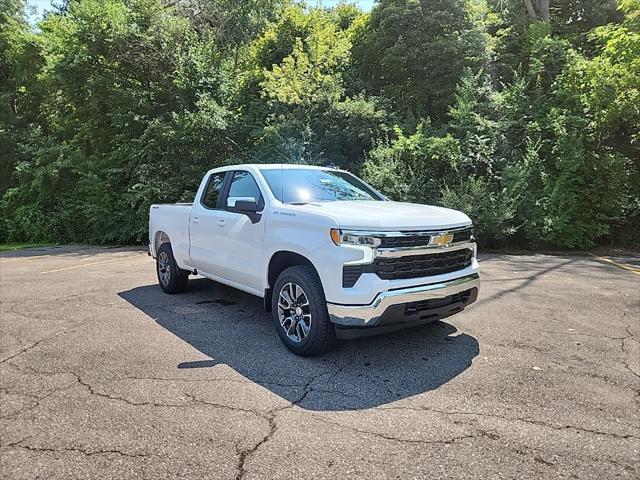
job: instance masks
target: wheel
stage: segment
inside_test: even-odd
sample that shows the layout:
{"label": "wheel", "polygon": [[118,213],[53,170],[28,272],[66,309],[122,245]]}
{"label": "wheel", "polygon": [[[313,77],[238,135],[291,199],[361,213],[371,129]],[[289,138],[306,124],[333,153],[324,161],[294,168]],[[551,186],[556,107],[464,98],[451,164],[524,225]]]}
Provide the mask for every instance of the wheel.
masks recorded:
{"label": "wheel", "polygon": [[189,271],[181,269],[178,266],[173,255],[170,243],[163,243],[158,249],[156,261],[156,267],[159,284],[163,291],[170,294],[184,292],[188,286]]}
{"label": "wheel", "polygon": [[304,265],[290,267],[283,271],[276,280],[273,290],[272,303],[273,318],[276,330],[284,344],[294,353],[301,356],[314,356],[330,350],[335,344],[335,329],[329,318],[324,292],[319,277],[312,267]]}

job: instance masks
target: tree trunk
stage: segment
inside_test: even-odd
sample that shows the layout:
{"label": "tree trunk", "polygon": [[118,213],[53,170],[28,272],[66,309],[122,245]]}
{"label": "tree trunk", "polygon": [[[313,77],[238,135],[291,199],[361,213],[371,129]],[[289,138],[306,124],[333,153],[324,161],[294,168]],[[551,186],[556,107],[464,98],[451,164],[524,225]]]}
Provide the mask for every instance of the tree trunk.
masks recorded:
{"label": "tree trunk", "polygon": [[525,5],[529,16],[531,20],[535,20],[537,19],[537,15],[531,2],[531,0],[524,0]]}
{"label": "tree trunk", "polygon": [[542,21],[547,22],[550,20],[549,4],[549,0],[538,0],[538,8],[539,16]]}
{"label": "tree trunk", "polygon": [[530,19],[533,20],[540,20],[546,22],[550,21],[550,13],[549,8],[550,0],[537,0],[536,2],[537,12],[531,0],[523,0]]}

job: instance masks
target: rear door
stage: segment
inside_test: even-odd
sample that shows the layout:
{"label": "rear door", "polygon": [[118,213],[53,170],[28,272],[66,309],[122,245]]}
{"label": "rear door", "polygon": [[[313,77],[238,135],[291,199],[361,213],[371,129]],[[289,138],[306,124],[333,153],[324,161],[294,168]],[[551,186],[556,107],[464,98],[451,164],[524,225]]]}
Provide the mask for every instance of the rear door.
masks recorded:
{"label": "rear door", "polygon": [[192,263],[197,270],[204,274],[215,275],[222,260],[220,252],[217,246],[223,229],[224,219],[222,215],[223,211],[223,196],[226,178],[230,176],[230,172],[220,172],[210,174],[205,188],[202,192],[200,198],[196,199],[191,209],[189,222],[190,244],[190,255]]}
{"label": "rear door", "polygon": [[252,198],[258,203],[258,211],[262,212],[264,205],[264,196],[257,182],[252,173],[246,170],[235,170],[229,174],[228,183],[223,195],[223,208],[218,212],[220,220],[216,222],[219,234],[216,238],[216,248],[218,252],[216,258],[220,259],[220,263],[216,266],[218,275],[247,290],[262,295],[263,291],[261,266],[262,262],[262,249],[265,221],[261,218],[254,219],[255,224],[247,214],[241,213],[234,208],[235,201],[240,199],[245,200]]}

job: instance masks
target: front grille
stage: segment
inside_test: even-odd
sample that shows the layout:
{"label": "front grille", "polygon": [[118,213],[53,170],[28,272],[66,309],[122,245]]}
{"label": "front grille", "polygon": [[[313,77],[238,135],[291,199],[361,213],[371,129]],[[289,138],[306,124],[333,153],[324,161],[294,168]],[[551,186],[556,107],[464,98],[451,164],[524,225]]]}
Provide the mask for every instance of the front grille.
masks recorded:
{"label": "front grille", "polygon": [[447,252],[429,254],[408,256],[393,258],[379,258],[374,261],[375,272],[382,280],[391,280],[406,279],[438,275],[452,272],[463,269],[471,265],[473,255],[471,250],[466,249]]}
{"label": "front grille", "polygon": [[467,229],[455,232],[454,234],[453,243],[472,240],[471,239],[473,235],[473,229],[471,228],[467,228]]}
{"label": "front grille", "polygon": [[376,273],[382,280],[395,280],[434,276],[461,270],[470,266],[472,262],[473,252],[467,249],[453,251],[419,255],[411,255],[394,258],[386,258],[382,257],[375,259],[372,264],[364,265],[347,265],[343,267],[343,288],[353,287],[362,273]]}
{"label": "front grille", "polygon": [[410,235],[394,237],[381,237],[381,243],[378,248],[398,248],[417,247],[429,245],[430,235],[424,234],[425,235],[418,234]]}
{"label": "front grille", "polygon": [[[402,236],[386,237],[381,237],[381,243],[378,248],[405,248],[427,246],[429,243],[431,236],[429,233],[423,232],[405,232]],[[461,242],[470,240],[473,234],[473,229],[470,227],[462,230],[454,231],[453,243]]]}
{"label": "front grille", "polygon": [[411,315],[427,311],[438,309],[459,303],[466,303],[471,295],[471,290],[467,290],[446,297],[424,300],[423,301],[410,303],[405,305],[405,315]]}

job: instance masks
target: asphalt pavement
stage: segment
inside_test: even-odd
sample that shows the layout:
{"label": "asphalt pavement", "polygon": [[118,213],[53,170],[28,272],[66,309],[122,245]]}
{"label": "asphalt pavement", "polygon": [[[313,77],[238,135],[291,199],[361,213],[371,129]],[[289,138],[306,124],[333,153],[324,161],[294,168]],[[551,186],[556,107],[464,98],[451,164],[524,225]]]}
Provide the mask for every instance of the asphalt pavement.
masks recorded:
{"label": "asphalt pavement", "polygon": [[478,302],[457,316],[427,326],[390,335],[340,342],[336,351],[317,358],[294,357],[281,343],[259,299],[202,278],[191,279],[188,293],[166,296],[157,285],[153,260],[141,249],[77,247],[29,249],[0,255],[0,477],[4,479],[126,479],[133,478],[246,479],[326,479],[551,478],[602,479],[640,478],[640,264],[635,256],[620,259],[573,255],[481,255],[482,285]]}

